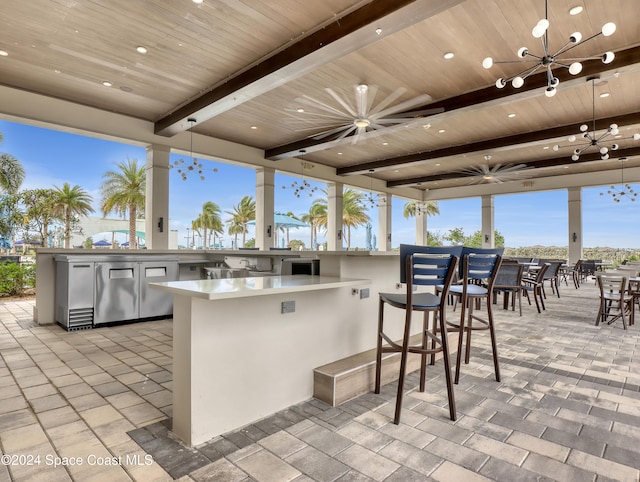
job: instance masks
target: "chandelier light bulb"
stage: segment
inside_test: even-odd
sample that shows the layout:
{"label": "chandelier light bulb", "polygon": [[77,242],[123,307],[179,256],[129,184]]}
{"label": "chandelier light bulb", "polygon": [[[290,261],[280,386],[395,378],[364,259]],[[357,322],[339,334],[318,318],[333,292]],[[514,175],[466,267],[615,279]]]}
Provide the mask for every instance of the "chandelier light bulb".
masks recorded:
{"label": "chandelier light bulb", "polygon": [[550,97],[548,98],[555,96],[557,91],[558,90],[554,87],[549,86],[545,91],[545,96]]}
{"label": "chandelier light bulb", "polygon": [[495,82],[496,87],[500,89],[505,87],[506,86],[506,82],[503,78],[499,78],[498,80],[497,78],[496,84]]}
{"label": "chandelier light bulb", "polygon": [[576,148],[573,153],[574,155],[578,156],[580,153],[580,149],[578,148]]}
{"label": "chandelier light bulb", "polygon": [[640,140],[640,133],[634,133],[633,136],[633,140]]}
{"label": "chandelier light bulb", "polygon": [[619,149],[619,145],[618,144],[614,144],[611,146],[611,150],[617,150]]}
{"label": "chandelier light bulb", "polygon": [[604,36],[610,36],[616,31],[616,27],[615,23],[611,22],[607,23],[603,26],[601,31]]}
{"label": "chandelier light bulb", "polygon": [[524,80],[522,77],[518,76],[517,76],[513,78],[512,82],[512,86],[515,88],[521,88],[524,84]]}
{"label": "chandelier light bulb", "polygon": [[557,152],[558,151],[559,151],[560,146],[558,145],[554,145],[552,148],[552,150]]}
{"label": "chandelier light bulb", "polygon": [[587,124],[582,124],[580,127],[580,131],[582,132],[586,132],[588,129],[588,128]]}
{"label": "chandelier light bulb", "polygon": [[493,59],[490,57],[488,57],[483,60],[482,65],[485,69],[489,69],[491,68],[493,64]]}
{"label": "chandelier light bulb", "polygon": [[525,47],[521,47],[517,52],[517,56],[520,58],[524,58],[526,57],[528,53],[528,49]]}
{"label": "chandelier light bulb", "polygon": [[582,39],[582,34],[579,32],[575,32],[570,35],[569,40],[572,43],[577,43],[581,41]]}
{"label": "chandelier light bulb", "polygon": [[609,51],[605,53],[602,58],[602,62],[605,64],[609,64],[610,63],[615,59],[615,55],[613,52]]}
{"label": "chandelier light bulb", "polygon": [[541,19],[532,30],[532,36],[535,38],[541,38],[545,33],[549,26],[549,21],[546,19]]}
{"label": "chandelier light bulb", "polygon": [[603,154],[601,157],[602,160],[608,160],[610,156],[609,156],[608,152],[607,154]]}
{"label": "chandelier light bulb", "polygon": [[570,74],[575,75],[579,74],[582,70],[582,64],[579,62],[575,62],[570,65],[569,70]]}
{"label": "chandelier light bulb", "polygon": [[576,136],[575,135],[571,135],[568,137],[568,141],[571,142],[575,142],[576,138]]}
{"label": "chandelier light bulb", "polygon": [[608,148],[605,146],[604,146],[600,148],[599,151],[603,156],[607,154],[608,152]]}
{"label": "chandelier light bulb", "polygon": [[573,161],[577,161],[579,160],[579,156],[575,154],[573,154],[571,158]]}

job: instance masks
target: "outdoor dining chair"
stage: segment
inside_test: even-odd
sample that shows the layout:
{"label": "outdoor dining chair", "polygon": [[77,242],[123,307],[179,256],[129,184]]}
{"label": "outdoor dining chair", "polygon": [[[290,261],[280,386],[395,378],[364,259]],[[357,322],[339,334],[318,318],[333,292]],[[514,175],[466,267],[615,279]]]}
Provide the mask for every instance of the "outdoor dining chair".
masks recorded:
{"label": "outdoor dining chair", "polygon": [[[400,282],[406,284],[405,293],[380,293],[376,359],[375,393],[380,393],[382,361],[382,353],[401,353],[400,366],[394,420],[394,424],[399,424],[400,420],[408,354],[417,354],[421,355],[420,372],[420,392],[425,390],[427,356],[430,355],[430,362],[434,365],[436,353],[442,353],[448,397],[450,420],[456,420],[455,401],[451,376],[450,353],[447,336],[446,313],[446,298],[457,267],[461,247],[447,248],[407,245],[400,245]],[[385,305],[403,310],[405,314],[402,340],[396,341],[385,331],[384,320]],[[412,341],[412,315],[414,311],[424,313],[420,339]],[[440,297],[434,293],[413,291],[420,286],[437,286],[443,286]],[[428,325],[432,317],[432,327]]]}
{"label": "outdoor dining chair", "polygon": [[546,261],[545,264],[550,264],[544,276],[542,286],[542,293],[544,298],[546,299],[545,284],[548,281],[551,288],[552,292],[556,294],[558,298],[560,298],[559,285],[559,274],[561,266],[564,261],[555,260],[551,261]]}
{"label": "outdoor dining chair", "polygon": [[509,295],[511,295],[511,305],[512,311],[515,311],[515,303],[517,298],[519,309],[519,315],[522,316],[522,279],[525,266],[516,262],[511,262],[503,261],[497,274],[493,288],[494,294],[502,293],[504,296],[504,309],[508,308]]}
{"label": "outdoor dining chair", "polygon": [[531,301],[529,293],[532,293],[533,295],[538,313],[541,313],[541,309],[546,310],[544,303],[543,291],[543,283],[544,277],[550,265],[546,263],[539,268],[534,277],[524,277],[522,281],[522,288],[527,298],[529,305],[531,305]]}
{"label": "outdoor dining chair", "polygon": [[605,274],[597,275],[597,283],[600,294],[600,302],[595,324],[598,326],[601,322],[611,324],[618,319],[622,319],[623,329],[627,329],[626,315],[629,315],[630,319],[629,324],[633,324],[634,310],[633,299],[633,295],[628,293],[626,288],[627,284],[627,278],[623,276]]}

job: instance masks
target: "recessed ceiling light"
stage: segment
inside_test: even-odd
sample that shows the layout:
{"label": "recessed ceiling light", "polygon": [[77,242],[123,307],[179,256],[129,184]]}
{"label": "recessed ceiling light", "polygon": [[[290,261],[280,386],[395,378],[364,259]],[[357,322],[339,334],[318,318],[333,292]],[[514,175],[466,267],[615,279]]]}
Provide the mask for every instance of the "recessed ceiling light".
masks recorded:
{"label": "recessed ceiling light", "polygon": [[512,118],[516,117],[516,114],[514,113],[510,113],[509,115],[508,113],[508,118]]}
{"label": "recessed ceiling light", "polygon": [[304,109],[302,108],[298,108],[296,111],[299,113],[303,113],[304,111]]}
{"label": "recessed ceiling light", "polygon": [[381,28],[377,28],[375,31],[376,34],[379,35],[382,33],[382,29]]}
{"label": "recessed ceiling light", "polygon": [[439,163],[434,164],[437,166],[435,167],[438,167],[442,164]]}
{"label": "recessed ceiling light", "polygon": [[1,50],[0,51],[0,56],[5,56],[5,57],[9,55],[7,51]]}
{"label": "recessed ceiling light", "polygon": [[544,146],[543,148],[544,150],[548,150],[549,148],[549,146]]}
{"label": "recessed ceiling light", "polygon": [[203,0],[191,0],[194,2],[192,3],[198,4],[202,4],[203,2]]}
{"label": "recessed ceiling light", "polygon": [[448,52],[443,55],[444,59],[448,60],[454,58],[454,53],[450,52]]}
{"label": "recessed ceiling light", "polygon": [[62,72],[58,69],[56,69],[55,68],[54,73],[59,74]]}
{"label": "recessed ceiling light", "polygon": [[601,99],[602,98],[605,98],[610,96],[610,93],[608,92],[604,92],[600,94]]}
{"label": "recessed ceiling light", "polygon": [[127,86],[121,86],[120,89],[121,91],[129,93],[133,91],[133,89],[131,87]]}
{"label": "recessed ceiling light", "polygon": [[490,155],[485,155],[484,158],[485,161],[487,161],[491,160],[492,156]]}
{"label": "recessed ceiling light", "polygon": [[343,153],[341,152],[336,153],[339,155],[343,155]]}
{"label": "recessed ceiling light", "polygon": [[257,126],[251,126],[250,128],[253,130],[257,130]]}
{"label": "recessed ceiling light", "polygon": [[580,14],[583,10],[583,6],[579,5],[572,7],[569,11],[570,15],[576,15]]}
{"label": "recessed ceiling light", "polygon": [[112,82],[108,81],[103,81],[102,84],[103,86],[110,87],[113,85]]}
{"label": "recessed ceiling light", "polygon": [[429,123],[425,124],[422,125],[423,129],[427,130],[431,128],[431,124]]}
{"label": "recessed ceiling light", "polygon": [[564,169],[568,169],[570,167],[568,166],[564,166],[563,165]]}
{"label": "recessed ceiling light", "polygon": [[445,133],[446,132],[445,129],[441,129],[437,132],[441,133]]}
{"label": "recessed ceiling light", "polygon": [[387,142],[383,142],[382,145],[385,146],[389,145],[389,143]]}
{"label": "recessed ceiling light", "polygon": [[394,172],[396,173],[400,172],[399,169],[395,169]]}
{"label": "recessed ceiling light", "polygon": [[136,51],[141,54],[146,54],[148,51],[146,47],[142,46],[138,46],[137,48],[136,46]]}

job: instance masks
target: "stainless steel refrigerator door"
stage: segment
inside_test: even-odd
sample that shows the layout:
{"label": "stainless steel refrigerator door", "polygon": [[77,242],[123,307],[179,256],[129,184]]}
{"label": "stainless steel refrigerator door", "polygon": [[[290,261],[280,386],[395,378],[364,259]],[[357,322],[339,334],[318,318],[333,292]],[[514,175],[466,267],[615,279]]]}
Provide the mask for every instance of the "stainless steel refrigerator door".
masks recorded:
{"label": "stainless steel refrigerator door", "polygon": [[178,278],[178,265],[177,261],[161,261],[145,261],[140,263],[140,318],[146,318],[166,316],[170,316],[173,311],[173,296],[169,295],[165,292],[149,287],[149,283],[155,282],[176,281]]}
{"label": "stainless steel refrigerator door", "polygon": [[102,262],[95,265],[96,284],[94,310],[94,324],[139,319],[139,262]]}

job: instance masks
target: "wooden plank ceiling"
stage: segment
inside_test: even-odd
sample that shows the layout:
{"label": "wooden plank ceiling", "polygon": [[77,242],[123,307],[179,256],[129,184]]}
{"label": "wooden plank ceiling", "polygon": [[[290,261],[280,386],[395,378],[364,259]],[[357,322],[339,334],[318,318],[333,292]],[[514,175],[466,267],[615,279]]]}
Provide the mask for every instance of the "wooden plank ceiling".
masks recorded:
{"label": "wooden plank ceiling", "polygon": [[[618,28],[612,36],[599,35],[575,48],[566,57],[599,57],[609,50],[616,53],[615,61],[606,65],[598,59],[583,62],[583,71],[574,76],[561,67],[552,71],[561,80],[555,97],[544,96],[547,79],[544,70],[526,79],[523,88],[495,88],[496,79],[517,74],[524,64],[498,64],[489,70],[482,68],[482,59],[517,60],[516,51],[524,45],[535,55],[542,55],[541,41],[532,37],[531,30],[545,14],[545,0],[321,0],[205,0],[197,5],[191,0],[34,0],[10,2],[0,10],[1,34],[0,80],[2,84],[152,121],[158,134],[170,137],[189,128],[188,118],[196,118],[194,132],[263,149],[276,168],[279,160],[304,154],[307,160],[334,168],[339,175],[367,174],[387,182],[388,187],[411,186],[423,190],[499,181],[501,171],[507,179],[528,179],[615,168],[619,156],[627,157],[629,166],[640,165],[640,140],[627,139],[640,130],[640,25],[636,0],[548,0],[548,43],[552,52],[561,48],[573,32],[580,31],[585,39],[598,32],[606,22],[614,22]],[[579,126],[585,123],[600,134],[613,122],[619,125],[621,139],[605,138],[620,145],[608,161],[601,160],[596,145],[572,162],[568,135],[580,133]],[[402,119],[373,130],[376,110],[403,104],[407,107],[393,112]],[[367,85],[366,112],[359,116],[348,112],[357,95],[355,85]],[[371,123],[365,134],[340,136],[358,117]],[[570,15],[569,8],[582,5],[582,14]]]}

